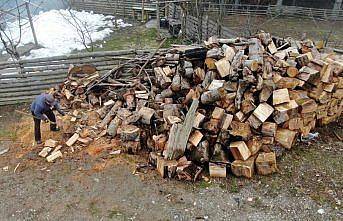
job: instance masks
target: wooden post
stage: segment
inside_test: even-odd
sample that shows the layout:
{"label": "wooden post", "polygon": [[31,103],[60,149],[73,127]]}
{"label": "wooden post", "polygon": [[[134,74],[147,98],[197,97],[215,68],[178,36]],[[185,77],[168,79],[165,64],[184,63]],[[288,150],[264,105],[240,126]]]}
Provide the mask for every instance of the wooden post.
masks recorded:
{"label": "wooden post", "polygon": [[185,38],[186,36],[187,24],[186,20],[187,22],[187,10],[185,4],[186,3],[182,3],[180,4],[181,10],[181,24],[182,38]]}
{"label": "wooden post", "polygon": [[240,0],[235,0],[235,4],[234,2],[235,6],[236,9],[239,4],[240,4]]}
{"label": "wooden post", "polygon": [[35,44],[35,46],[39,47],[38,46],[38,43],[34,27],[33,23],[32,18],[29,7],[29,3],[27,2],[25,2],[26,10],[27,10],[27,14],[29,19],[30,25],[34,40]]}
{"label": "wooden post", "polygon": [[201,43],[202,39],[202,1],[200,0],[196,0],[196,8],[197,14],[198,24],[198,28],[197,26],[198,30],[197,30],[198,32],[198,43]]}
{"label": "wooden post", "polygon": [[156,21],[157,19],[156,25],[157,33],[157,37],[160,38],[160,11],[159,4],[159,0],[157,0],[156,7]]}
{"label": "wooden post", "polygon": [[277,7],[282,6],[283,0],[277,0],[277,4],[275,5],[279,6]]}
{"label": "wooden post", "polygon": [[343,0],[335,0],[334,8],[332,9],[337,10],[341,10],[342,8],[342,6]]}
{"label": "wooden post", "polygon": [[222,28],[222,25],[224,13],[223,4],[224,6],[224,0],[220,0],[219,9],[219,17],[217,19],[217,35],[221,38],[222,36],[221,34],[222,30],[221,32]]}
{"label": "wooden post", "polygon": [[145,0],[142,0],[142,13],[141,11],[142,15],[142,20],[140,21],[145,22],[144,14],[145,8]]}

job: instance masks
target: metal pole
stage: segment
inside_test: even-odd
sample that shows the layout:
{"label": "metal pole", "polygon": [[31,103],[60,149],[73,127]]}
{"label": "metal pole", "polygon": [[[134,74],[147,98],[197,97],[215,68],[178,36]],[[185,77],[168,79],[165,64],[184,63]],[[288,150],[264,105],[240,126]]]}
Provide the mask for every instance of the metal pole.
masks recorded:
{"label": "metal pole", "polygon": [[33,36],[34,40],[36,46],[38,46],[38,43],[34,27],[31,14],[30,11],[28,2],[25,2],[25,4],[29,20]]}

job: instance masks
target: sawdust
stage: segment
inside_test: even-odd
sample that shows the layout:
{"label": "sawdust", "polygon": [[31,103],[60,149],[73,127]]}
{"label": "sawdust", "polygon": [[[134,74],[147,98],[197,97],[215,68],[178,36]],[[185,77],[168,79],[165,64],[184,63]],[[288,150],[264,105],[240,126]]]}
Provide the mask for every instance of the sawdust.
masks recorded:
{"label": "sawdust", "polygon": [[[22,118],[21,122],[17,124],[17,129],[16,134],[17,132],[16,140],[20,143],[21,143],[23,147],[27,148],[32,147],[37,147],[39,146],[35,144],[34,139],[34,128],[33,119],[26,116]],[[50,131],[50,127],[48,123],[41,123],[41,129],[42,139],[43,141],[49,139],[58,140],[61,144],[63,140],[64,142],[63,131],[63,130],[56,132]],[[57,117],[57,125],[61,125],[63,120],[59,117]]]}

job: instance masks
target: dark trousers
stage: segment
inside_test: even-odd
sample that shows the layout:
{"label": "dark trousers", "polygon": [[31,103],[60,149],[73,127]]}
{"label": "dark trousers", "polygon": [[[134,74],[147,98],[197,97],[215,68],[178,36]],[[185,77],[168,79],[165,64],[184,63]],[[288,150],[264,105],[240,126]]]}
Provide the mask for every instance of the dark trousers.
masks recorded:
{"label": "dark trousers", "polygon": [[[33,118],[34,122],[34,127],[35,141],[40,141],[41,139],[41,132],[40,127],[41,119],[35,118]],[[50,129],[52,130],[56,129],[56,118],[52,110],[48,110],[50,111],[44,112],[44,113],[52,123],[50,123]],[[33,112],[32,111],[32,115],[35,116]]]}

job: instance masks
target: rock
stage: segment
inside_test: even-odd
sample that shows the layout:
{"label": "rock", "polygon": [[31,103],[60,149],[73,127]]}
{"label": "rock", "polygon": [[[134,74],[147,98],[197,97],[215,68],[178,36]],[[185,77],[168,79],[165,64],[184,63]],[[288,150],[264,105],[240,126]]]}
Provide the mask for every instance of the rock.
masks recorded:
{"label": "rock", "polygon": [[320,214],[324,214],[325,213],[324,209],[320,208],[322,209],[318,209],[317,212]]}

